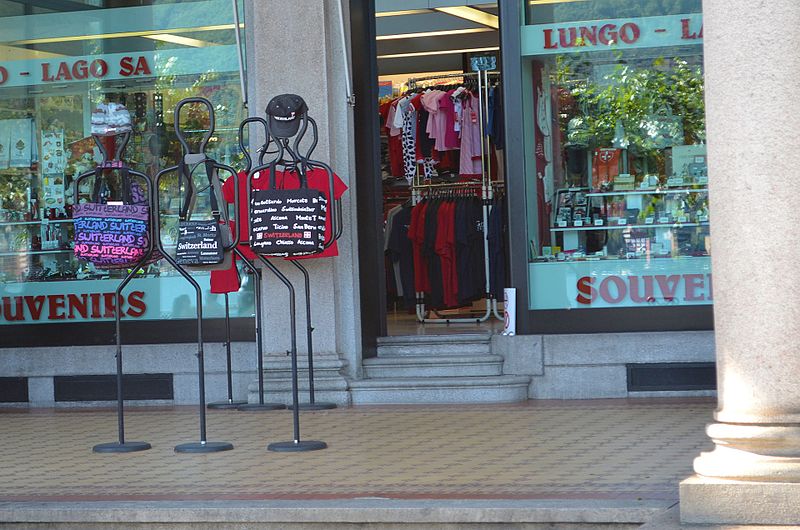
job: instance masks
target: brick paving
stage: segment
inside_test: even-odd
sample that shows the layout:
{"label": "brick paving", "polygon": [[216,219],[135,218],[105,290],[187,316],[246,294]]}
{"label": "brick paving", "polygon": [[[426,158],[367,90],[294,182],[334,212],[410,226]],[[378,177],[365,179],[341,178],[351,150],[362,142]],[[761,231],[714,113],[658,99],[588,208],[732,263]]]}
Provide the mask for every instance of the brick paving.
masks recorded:
{"label": "brick paving", "polygon": [[126,415],[127,439],[151,442],[152,450],[130,454],[93,454],[92,445],[116,440],[115,410],[57,409],[0,409],[0,501],[92,501],[344,499],[378,498],[395,499],[642,500],[678,501],[678,482],[691,474],[692,459],[712,445],[704,433],[704,425],[711,421],[715,400],[699,399],[532,401],[521,404],[445,406],[367,406],[301,413],[302,438],[326,441],[329,449],[306,453],[276,453],[265,450],[268,443],[291,440],[292,426],[290,412],[244,413],[233,411],[208,411],[208,440],[233,442],[234,451],[206,455],[174,454],[173,446],[198,439],[197,408],[130,408]]}

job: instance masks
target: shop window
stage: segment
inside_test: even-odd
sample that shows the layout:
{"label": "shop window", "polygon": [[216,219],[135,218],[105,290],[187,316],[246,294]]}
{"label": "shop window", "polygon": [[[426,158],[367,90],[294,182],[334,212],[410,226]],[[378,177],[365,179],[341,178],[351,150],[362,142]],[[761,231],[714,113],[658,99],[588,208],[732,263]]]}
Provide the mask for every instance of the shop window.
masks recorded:
{"label": "shop window", "polygon": [[[176,103],[188,95],[208,98],[216,109],[216,132],[209,145],[210,156],[237,168],[242,157],[237,146],[237,128],[243,113],[232,6],[228,0],[168,1],[115,1],[51,2],[52,8],[33,8],[22,2],[0,1],[0,227],[0,325],[113,320],[114,291],[127,271],[104,270],[73,258],[71,210],[76,200],[72,186],[77,175],[94,167],[100,159],[92,137],[92,111],[101,104],[120,103],[131,113],[133,131],[125,156],[128,166],[151,175],[178,160],[180,147],[173,132],[173,110]],[[127,289],[120,306],[126,320],[190,319],[196,314],[194,290],[164,261],[149,266]],[[162,231],[166,246],[177,237],[177,200],[170,200],[177,182],[166,179],[161,188]],[[210,294],[209,273],[195,275],[204,291],[204,317],[224,317],[223,296]],[[231,296],[231,316],[250,317],[253,313],[252,284],[245,280],[241,291]],[[206,116],[187,112],[183,126],[200,134],[208,127]],[[90,177],[78,192],[82,198],[93,185]]]}
{"label": "shop window", "polygon": [[527,25],[522,28],[523,70],[526,124],[530,298],[530,309],[567,309],[701,305],[712,304],[708,199],[708,176],[706,158],[701,0],[630,2],[591,0],[570,3],[530,2],[526,10]]}

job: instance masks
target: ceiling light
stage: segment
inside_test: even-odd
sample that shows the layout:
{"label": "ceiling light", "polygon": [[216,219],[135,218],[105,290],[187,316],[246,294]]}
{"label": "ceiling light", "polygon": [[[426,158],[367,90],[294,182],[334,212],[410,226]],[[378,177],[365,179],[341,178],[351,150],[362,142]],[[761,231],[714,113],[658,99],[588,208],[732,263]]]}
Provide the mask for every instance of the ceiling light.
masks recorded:
{"label": "ceiling light", "polygon": [[467,29],[443,30],[435,31],[386,35],[377,36],[376,40],[380,41],[385,40],[390,40],[414,38],[433,37],[451,35],[467,34],[494,31],[490,28],[469,28]]}
{"label": "ceiling light", "polygon": [[441,50],[422,52],[415,52],[394,54],[380,55],[376,58],[381,59],[387,59],[411,57],[429,56],[438,55],[455,54],[470,53],[490,51],[498,51],[500,47],[493,47],[448,50]]}
{"label": "ceiling light", "polygon": [[392,11],[376,12],[376,18],[383,17],[411,15],[426,13],[428,13],[431,11],[427,9],[414,9],[410,10],[402,10]]}
{"label": "ceiling light", "polygon": [[177,35],[167,34],[158,34],[154,35],[147,35],[143,37],[154,40],[172,43],[192,47],[204,47],[215,46],[218,44],[207,41]]}
{"label": "ceiling light", "polygon": [[481,24],[495,29],[499,29],[499,16],[470,7],[464,6],[459,6],[457,7],[445,7],[433,8],[437,11],[441,12],[460,18]]}
{"label": "ceiling light", "polygon": [[[152,30],[129,32],[108,33],[88,35],[79,35],[56,37],[44,38],[21,40],[7,43],[11,45],[26,45],[78,41],[98,39],[106,39],[132,37],[145,37],[151,35],[160,35],[165,33],[174,34],[206,31],[229,30],[234,28],[235,24],[224,24],[218,25],[178,28],[163,30],[156,32]],[[240,28],[244,28],[244,24],[240,24]]]}

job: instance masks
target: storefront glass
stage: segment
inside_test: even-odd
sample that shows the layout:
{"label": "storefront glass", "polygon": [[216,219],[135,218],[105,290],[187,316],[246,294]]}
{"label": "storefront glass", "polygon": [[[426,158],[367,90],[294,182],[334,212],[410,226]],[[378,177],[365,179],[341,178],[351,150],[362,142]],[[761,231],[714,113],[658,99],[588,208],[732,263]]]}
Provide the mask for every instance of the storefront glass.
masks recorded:
{"label": "storefront glass", "polygon": [[[94,167],[100,158],[91,137],[92,110],[102,103],[124,103],[132,118],[133,132],[125,157],[131,167],[150,175],[177,162],[180,149],[173,131],[173,108],[182,97],[201,96],[211,100],[216,110],[216,132],[209,145],[210,154],[220,161],[236,166],[240,159],[236,132],[243,115],[232,5],[228,0],[171,1],[108,0],[32,3],[0,0],[0,296],[2,300],[1,325],[89,321],[113,319],[114,291],[126,271],[107,271],[77,260],[73,257],[71,209],[75,201],[71,184],[77,175]],[[193,288],[164,261],[154,264],[128,288],[121,307],[124,317],[139,319],[191,319],[196,311]],[[175,181],[166,179],[160,190],[164,220],[163,237],[167,245],[176,238]],[[195,275],[204,290],[204,316],[224,317],[222,296],[209,294],[209,272]],[[230,297],[232,317],[253,315],[252,287],[245,281],[241,290]],[[207,118],[192,111],[185,113],[184,128],[201,133],[207,126]],[[90,178],[78,193],[88,193]]]}
{"label": "storefront glass", "polygon": [[526,155],[530,294],[530,309],[567,309],[701,305],[712,303],[704,109],[702,23],[701,0],[622,2],[615,0],[564,1],[525,1],[525,24],[521,31]]}

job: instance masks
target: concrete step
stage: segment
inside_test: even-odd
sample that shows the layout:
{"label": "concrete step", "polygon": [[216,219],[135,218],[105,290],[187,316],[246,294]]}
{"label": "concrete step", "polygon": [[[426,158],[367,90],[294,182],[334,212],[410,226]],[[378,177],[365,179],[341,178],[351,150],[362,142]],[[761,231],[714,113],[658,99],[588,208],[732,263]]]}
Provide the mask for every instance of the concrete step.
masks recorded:
{"label": "concrete step", "polygon": [[379,338],[377,347],[378,357],[399,356],[457,355],[479,355],[491,353],[491,334],[471,334],[431,335],[385,337]]}
{"label": "concrete step", "polygon": [[[314,354],[313,361],[315,378],[322,377],[338,377],[347,365],[347,362],[332,354]],[[286,378],[287,379],[291,377],[291,357],[288,355],[270,355],[264,357],[264,368],[266,377]],[[308,358],[306,353],[298,354],[298,373],[302,379],[307,377],[308,367]]]}
{"label": "concrete step", "polygon": [[[334,354],[326,353],[314,354],[314,372],[315,394],[316,401],[326,401],[335,403],[341,406],[350,405],[350,399],[347,380],[342,373],[347,363]],[[265,401],[270,402],[291,403],[292,396],[291,367],[291,357],[284,355],[267,355],[264,360],[264,387]],[[298,356],[298,385],[300,392],[300,402],[308,402],[308,371],[307,354],[303,353]],[[249,385],[247,398],[249,403],[256,403],[259,399],[259,391],[258,382],[255,378]]]}
{"label": "concrete step", "polygon": [[417,403],[438,404],[514,402],[528,400],[528,388],[531,378],[527,376],[485,376],[481,377],[435,377],[413,378],[373,378],[350,382],[350,394],[353,405],[368,404],[410,404]]}
{"label": "concrete step", "polygon": [[497,376],[502,375],[503,357],[498,355],[483,354],[479,355],[390,356],[365,359],[363,363],[365,376],[369,378],[399,378],[418,377]]}

